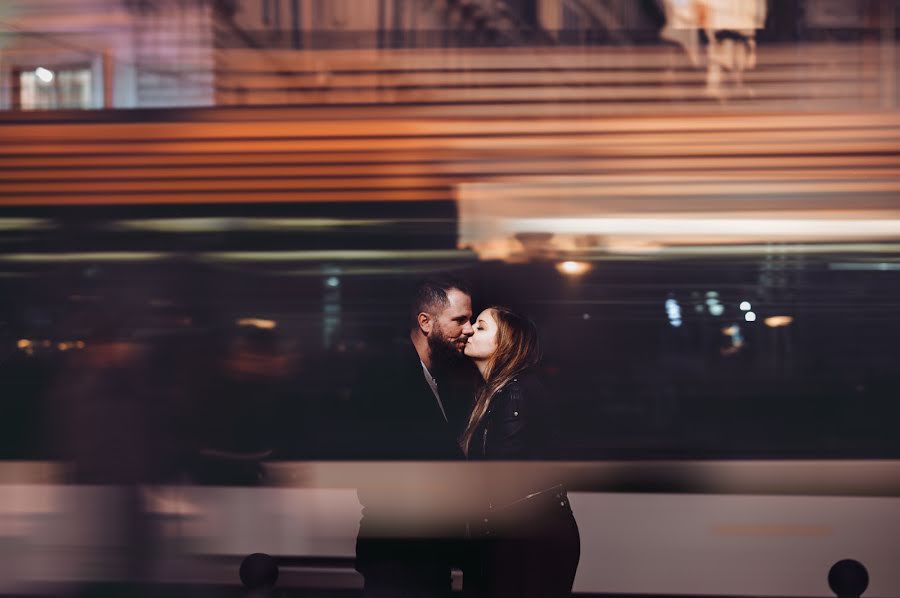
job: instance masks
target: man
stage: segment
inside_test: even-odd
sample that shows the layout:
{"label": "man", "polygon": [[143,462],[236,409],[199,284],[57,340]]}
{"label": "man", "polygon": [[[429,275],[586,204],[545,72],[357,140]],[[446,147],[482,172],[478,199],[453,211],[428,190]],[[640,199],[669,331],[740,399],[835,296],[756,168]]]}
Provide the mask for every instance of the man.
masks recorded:
{"label": "man", "polygon": [[[467,340],[473,334],[471,298],[464,282],[448,277],[426,280],[417,287],[412,304],[409,338],[370,366],[354,387],[353,400],[359,424],[356,441],[361,444],[355,452],[369,459],[392,461],[443,461],[464,459],[457,438],[469,405],[458,397],[458,371],[468,365],[462,354]],[[404,597],[409,598],[446,596],[450,594],[450,569],[455,557],[455,548],[464,531],[464,524],[451,518],[437,525],[432,515],[449,490],[438,476],[422,479],[397,464],[369,480],[360,482],[359,496],[363,511],[358,540],[356,569],[365,577],[364,595],[368,598]]]}

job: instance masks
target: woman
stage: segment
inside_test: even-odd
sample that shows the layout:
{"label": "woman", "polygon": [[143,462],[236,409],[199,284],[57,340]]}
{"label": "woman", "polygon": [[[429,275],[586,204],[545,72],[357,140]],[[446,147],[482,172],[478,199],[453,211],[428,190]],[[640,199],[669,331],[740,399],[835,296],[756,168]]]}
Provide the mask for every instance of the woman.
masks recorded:
{"label": "woman", "polygon": [[[527,480],[519,466],[511,464],[509,479],[486,488],[484,516],[470,530],[480,539],[476,586],[478,593],[488,596],[552,598],[570,595],[580,553],[580,540],[577,527],[563,486]],[[460,444],[470,460],[531,460],[552,458],[557,454],[555,406],[535,375],[534,370],[540,358],[537,331],[529,320],[503,307],[491,307],[479,314],[464,351],[477,367],[483,378],[476,391],[476,401]],[[495,482],[504,476],[490,475],[490,479]]]}

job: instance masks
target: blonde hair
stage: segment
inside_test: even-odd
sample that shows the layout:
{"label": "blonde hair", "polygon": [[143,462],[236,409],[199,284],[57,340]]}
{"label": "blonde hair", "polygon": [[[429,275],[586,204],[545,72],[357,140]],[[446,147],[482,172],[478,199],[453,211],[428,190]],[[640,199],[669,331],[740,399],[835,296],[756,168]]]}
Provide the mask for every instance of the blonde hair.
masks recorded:
{"label": "blonde hair", "polygon": [[536,327],[531,321],[507,308],[499,306],[493,306],[488,308],[497,324],[497,349],[489,358],[486,377],[476,390],[476,402],[459,444],[467,456],[476,429],[482,421],[489,409],[494,396],[515,377],[525,370],[536,365],[540,359],[540,351]]}

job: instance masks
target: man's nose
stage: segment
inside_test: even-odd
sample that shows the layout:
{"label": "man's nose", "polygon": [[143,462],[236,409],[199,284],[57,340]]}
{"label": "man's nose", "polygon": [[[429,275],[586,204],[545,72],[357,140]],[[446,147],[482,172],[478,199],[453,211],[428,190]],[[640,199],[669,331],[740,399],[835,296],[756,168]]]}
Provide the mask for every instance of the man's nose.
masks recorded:
{"label": "man's nose", "polygon": [[462,330],[462,335],[465,336],[471,336],[474,334],[474,330],[471,323],[470,322],[466,322]]}

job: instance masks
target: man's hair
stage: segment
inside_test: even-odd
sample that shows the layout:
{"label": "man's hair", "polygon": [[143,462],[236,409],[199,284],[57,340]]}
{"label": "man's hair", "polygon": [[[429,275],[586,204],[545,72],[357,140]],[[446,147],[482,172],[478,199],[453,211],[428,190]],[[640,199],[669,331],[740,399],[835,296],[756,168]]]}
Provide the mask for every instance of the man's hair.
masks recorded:
{"label": "man's hair", "polygon": [[471,292],[468,284],[461,278],[447,274],[443,274],[425,279],[418,284],[414,293],[410,311],[410,324],[412,328],[418,327],[418,314],[422,312],[435,314],[446,308],[449,304],[448,291],[456,289],[471,297]]}

